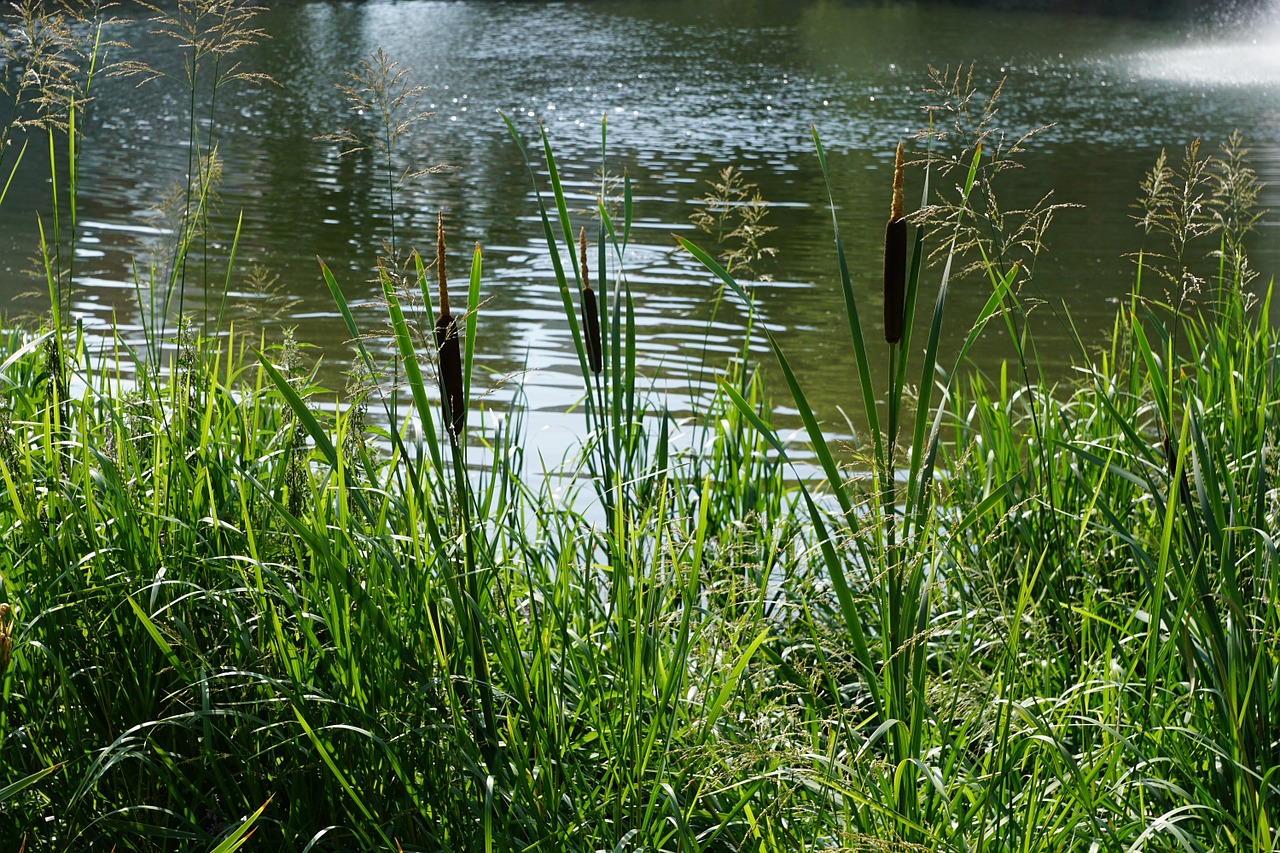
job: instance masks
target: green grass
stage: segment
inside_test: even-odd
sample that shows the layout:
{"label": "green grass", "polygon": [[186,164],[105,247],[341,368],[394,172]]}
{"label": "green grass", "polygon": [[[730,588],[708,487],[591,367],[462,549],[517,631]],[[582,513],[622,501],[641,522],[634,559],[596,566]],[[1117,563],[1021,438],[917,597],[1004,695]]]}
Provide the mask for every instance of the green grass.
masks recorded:
{"label": "green grass", "polygon": [[[487,427],[469,385],[485,341],[483,251],[470,251],[447,317],[438,308],[445,275],[464,262],[442,244],[434,267],[416,255],[381,265],[393,366],[367,345],[332,270],[319,266],[366,373],[399,383],[345,395],[316,386],[291,338],[277,344],[209,315],[199,327],[166,311],[148,317],[145,347],[86,341],[64,311],[75,230],[54,226],[42,250],[53,309],[46,330],[5,328],[0,346],[0,842],[3,850],[517,850],[1272,851],[1280,798],[1280,624],[1277,554],[1280,338],[1268,325],[1269,300],[1251,307],[1244,236],[1254,221],[1249,172],[1240,147],[1155,167],[1141,208],[1147,229],[1132,297],[1099,347],[1081,345],[1076,377],[1050,386],[1039,369],[1023,303],[1035,282],[1001,235],[982,235],[1005,163],[976,137],[949,151],[927,149],[923,202],[940,200],[932,185],[955,185],[938,218],[916,220],[885,289],[904,299],[902,339],[881,344],[853,287],[852,264],[883,265],[877,251],[845,246],[832,210],[854,398],[868,430],[855,458],[834,452],[781,343],[752,312],[743,337],[763,336],[776,362],[775,387],[799,413],[808,446],[783,442],[757,365],[727,370],[691,441],[679,445],[661,401],[646,394],[626,262],[633,212],[628,181],[619,207],[570,215],[549,138],[531,147],[508,125],[527,167],[582,374],[582,441],[566,459],[571,486],[529,469],[518,404]],[[188,251],[207,237],[196,227],[180,232],[163,272],[142,273],[175,308],[185,299]],[[977,317],[948,316],[952,271],[977,270],[990,295]],[[1007,330],[1012,359],[983,373],[965,358],[984,328]],[[1208,298],[1163,305],[1143,293],[1143,278],[1202,279]],[[216,168],[193,153],[180,205],[199,221]],[[752,295],[721,259],[681,239],[726,296],[751,306]],[[77,142],[77,94],[39,131]],[[462,379],[436,368],[454,328]],[[955,323],[968,332],[957,352],[942,348],[943,330]],[[403,85],[383,56],[382,87]],[[59,174],[74,181],[77,143]]]}

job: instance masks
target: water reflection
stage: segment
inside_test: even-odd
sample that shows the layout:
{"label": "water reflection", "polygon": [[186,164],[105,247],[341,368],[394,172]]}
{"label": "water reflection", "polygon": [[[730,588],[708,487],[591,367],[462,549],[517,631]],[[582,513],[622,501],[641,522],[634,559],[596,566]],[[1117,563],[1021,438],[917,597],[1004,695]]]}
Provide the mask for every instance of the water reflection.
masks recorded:
{"label": "water reflection", "polygon": [[[405,247],[433,245],[435,212],[445,210],[451,227],[453,278],[461,279],[474,241],[484,246],[485,298],[477,356],[488,377],[522,373],[532,408],[557,412],[576,402],[577,369],[527,175],[497,111],[507,114],[530,139],[543,121],[557,152],[577,225],[596,231],[589,211],[601,193],[600,122],[609,118],[608,176],[629,175],[636,190],[636,231],[624,264],[639,310],[644,366],[677,411],[695,411],[711,392],[714,375],[741,350],[745,316],[672,241],[671,233],[689,233],[692,204],[724,165],[737,165],[770,202],[780,254],[757,291],[762,319],[778,332],[824,415],[834,422],[855,397],[825,194],[809,131],[816,124],[829,151],[838,211],[859,295],[878,316],[879,260],[894,144],[924,123],[922,87],[928,66],[974,62],[983,91],[1008,78],[1001,120],[1015,135],[1048,122],[1008,189],[1007,207],[1032,202],[1049,189],[1084,207],[1058,216],[1037,271],[1037,294],[1049,304],[1035,313],[1042,355],[1059,372],[1073,351],[1055,307],[1065,299],[1075,326],[1089,341],[1102,340],[1133,277],[1128,254],[1141,243],[1130,216],[1139,181],[1162,147],[1177,149],[1199,135],[1212,148],[1238,127],[1254,146],[1254,165],[1270,184],[1263,201],[1275,205],[1280,182],[1280,117],[1275,42],[1262,28],[1191,35],[1175,24],[976,12],[939,5],[713,0],[691,4],[604,0],[593,3],[375,2],[290,2],[274,4],[262,19],[272,38],[243,57],[247,67],[273,76],[279,85],[229,90],[216,118],[226,177],[210,234],[210,267],[193,262],[215,289],[230,280],[234,321],[257,325],[269,301],[251,294],[250,278],[275,276],[293,301],[289,313],[267,325],[296,325],[300,339],[325,345],[327,384],[341,388],[345,336],[318,271],[317,256],[329,263],[353,303],[370,302],[376,254],[394,230]],[[82,163],[81,238],[74,306],[90,327],[138,330],[143,318],[134,281],[135,262],[165,238],[148,227],[147,210],[188,167],[185,95],[160,81],[138,88],[126,80],[103,79],[90,118]],[[356,63],[379,47],[413,70],[435,115],[397,149],[392,171],[444,163],[453,167],[407,186],[389,206],[385,165],[372,151],[339,159],[337,145],[317,138],[357,121],[336,89]],[[37,237],[32,211],[48,209],[40,157],[32,156],[0,213],[0,304],[13,305]],[[956,286],[948,334],[958,340],[987,294],[980,280]],[[1275,228],[1268,224],[1255,242],[1255,266],[1271,272],[1280,256]],[[172,48],[133,24],[122,37],[153,58]],[[1009,352],[994,332],[976,350],[976,358],[992,364]],[[240,214],[244,216],[235,270],[222,268]],[[381,314],[372,306],[358,312],[362,324],[377,325]],[[200,311],[199,279],[186,306]],[[919,197],[918,174],[907,189]]]}

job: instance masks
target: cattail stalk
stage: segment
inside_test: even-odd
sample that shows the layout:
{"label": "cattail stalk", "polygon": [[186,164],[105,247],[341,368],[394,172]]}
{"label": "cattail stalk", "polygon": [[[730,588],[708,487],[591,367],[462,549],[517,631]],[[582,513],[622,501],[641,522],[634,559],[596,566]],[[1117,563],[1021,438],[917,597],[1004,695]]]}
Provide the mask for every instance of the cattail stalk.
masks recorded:
{"label": "cattail stalk", "polygon": [[442,211],[438,217],[437,271],[438,275],[439,309],[435,326],[435,336],[439,358],[439,372],[444,410],[444,420],[455,437],[460,436],[464,428],[466,416],[463,387],[462,369],[457,321],[450,312],[445,263],[446,247],[444,235],[443,216]]}
{"label": "cattail stalk", "polygon": [[902,141],[897,146],[894,171],[891,216],[886,226],[884,264],[884,330],[886,342],[892,345],[901,342],[903,334],[907,269],[907,226],[904,210],[904,153]]}
{"label": "cattail stalk", "polygon": [[603,367],[599,313],[596,296],[591,287],[587,262],[587,247],[584,229],[580,229],[580,265],[583,288],[582,297],[582,322],[589,367],[594,374],[601,374]]}

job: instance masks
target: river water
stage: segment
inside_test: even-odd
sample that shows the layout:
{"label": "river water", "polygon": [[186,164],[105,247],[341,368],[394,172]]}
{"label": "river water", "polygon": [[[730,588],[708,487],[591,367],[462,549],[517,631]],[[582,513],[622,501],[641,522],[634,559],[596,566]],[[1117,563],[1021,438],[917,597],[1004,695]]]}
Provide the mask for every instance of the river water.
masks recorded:
{"label": "river water", "polygon": [[[809,129],[816,126],[828,150],[838,215],[867,320],[879,319],[880,259],[895,144],[924,126],[928,68],[974,64],[974,82],[984,96],[1005,80],[997,121],[1011,139],[1044,124],[1021,158],[1025,168],[1002,177],[1009,207],[1033,202],[1052,188],[1056,200],[1080,205],[1057,214],[1025,295],[1046,303],[1032,313],[1041,359],[1060,376],[1072,357],[1063,310],[1088,346],[1106,343],[1117,302],[1128,295],[1142,235],[1132,219],[1140,181],[1163,148],[1176,160],[1194,138],[1212,151],[1238,128],[1264,181],[1263,204],[1280,202],[1280,15],[1194,24],[991,12],[930,3],[859,3],[818,0],[607,0],[560,2],[277,2],[257,20],[270,39],[240,52],[241,69],[270,75],[276,85],[228,85],[220,90],[215,122],[224,173],[209,235],[212,279],[223,281],[225,254],[238,217],[244,216],[227,317],[276,341],[287,325],[325,357],[320,379],[338,389],[350,351],[315,258],[323,257],[354,304],[374,299],[373,268],[384,240],[433,252],[436,211],[449,221],[452,281],[463,283],[474,242],[484,250],[483,306],[476,349],[479,387],[491,387],[496,405],[524,389],[534,430],[569,429],[560,414],[580,397],[580,379],[527,173],[498,111],[510,117],[530,143],[543,122],[564,175],[575,224],[596,230],[590,211],[601,192],[601,118],[609,124],[604,194],[624,171],[634,185],[636,226],[623,264],[636,297],[643,371],[676,412],[697,411],[718,373],[742,347],[746,313],[735,303],[716,306],[714,282],[673,243],[673,233],[712,245],[689,218],[722,168],[735,166],[768,203],[766,245],[778,251],[757,266],[760,317],[780,338],[821,411],[838,433],[857,400],[825,192]],[[165,244],[164,226],[147,213],[188,167],[188,94],[174,82],[101,78],[85,129],[79,193],[80,234],[72,308],[91,332],[116,327],[136,338],[149,288],[134,285],[142,262]],[[339,158],[340,145],[318,137],[362,124],[337,87],[378,48],[426,88],[421,106],[434,113],[395,144],[394,170],[448,166],[404,186],[389,205],[384,164],[369,154]],[[18,296],[39,284],[21,275],[39,246],[35,212],[49,213],[47,167],[32,153],[0,210],[0,310],[41,307]],[[989,292],[978,278],[956,282],[949,305],[948,338],[960,337]],[[115,33],[153,66],[175,69],[177,45],[131,23]],[[1280,265],[1280,235],[1273,220],[1262,224],[1252,243],[1254,266],[1269,275]],[[974,355],[989,370],[1009,353],[994,326]],[[198,261],[184,308],[201,314]],[[275,281],[279,294],[263,298],[248,285],[254,276]],[[373,306],[356,310],[361,323],[376,326],[383,314]],[[920,174],[911,173],[907,195],[919,199]],[[929,269],[925,286],[935,290],[941,270]]]}

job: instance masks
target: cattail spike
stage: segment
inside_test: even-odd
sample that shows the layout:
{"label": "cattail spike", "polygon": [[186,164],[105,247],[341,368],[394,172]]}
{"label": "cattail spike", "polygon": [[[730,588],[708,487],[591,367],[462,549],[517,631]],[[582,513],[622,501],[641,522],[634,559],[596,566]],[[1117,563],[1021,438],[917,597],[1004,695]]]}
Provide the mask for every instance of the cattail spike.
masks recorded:
{"label": "cattail spike", "polygon": [[596,296],[590,285],[589,267],[587,261],[587,247],[584,227],[580,232],[580,270],[583,284],[582,295],[582,325],[589,369],[594,373],[599,375],[603,369],[603,357],[598,303]]}
{"label": "cattail spike", "polygon": [[603,369],[603,355],[601,347],[601,339],[598,304],[594,291],[589,288],[583,291],[583,297],[582,310],[589,367],[593,373],[600,374]]}
{"label": "cattail spike", "polygon": [[443,211],[438,213],[437,246],[437,267],[440,314],[443,318],[450,316],[447,285],[445,257],[446,253],[446,246],[444,234]]}
{"label": "cattail spike", "polygon": [[884,265],[884,330],[886,342],[892,345],[900,342],[903,335],[907,265],[907,226],[905,218],[904,185],[904,145],[899,141],[896,152],[893,182],[893,194],[890,219],[886,227]]}
{"label": "cattail spike", "polygon": [[460,347],[457,323],[450,313],[447,290],[443,217],[442,211],[438,218],[438,238],[437,261],[440,307],[435,326],[435,337],[438,350],[438,363],[445,423],[453,436],[460,436],[464,428],[466,416]]}
{"label": "cattail spike", "polygon": [[890,218],[896,220],[904,217],[904,177],[905,173],[904,158],[904,147],[902,141],[899,141],[896,149],[893,184],[893,194]]}

